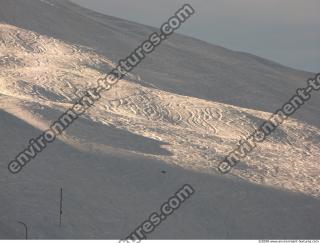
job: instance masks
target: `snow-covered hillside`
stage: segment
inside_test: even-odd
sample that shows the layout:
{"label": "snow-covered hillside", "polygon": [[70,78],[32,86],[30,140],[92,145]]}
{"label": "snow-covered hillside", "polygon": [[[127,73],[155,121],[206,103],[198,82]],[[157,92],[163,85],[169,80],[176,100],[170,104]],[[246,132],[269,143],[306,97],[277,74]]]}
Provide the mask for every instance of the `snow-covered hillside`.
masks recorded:
{"label": "snow-covered hillside", "polygon": [[[152,234],[149,238],[180,238],[184,239],[205,238],[319,238],[320,161],[319,94],[315,95],[294,117],[290,119],[226,176],[217,171],[218,164],[237,144],[240,139],[246,137],[294,94],[296,89],[305,86],[305,81],[314,74],[291,69],[249,54],[232,51],[181,35],[174,35],[136,69],[109,91],[105,92],[103,98],[59,138],[17,175],[10,174],[6,166],[28,143],[29,139],[36,137],[76,101],[81,92],[96,85],[96,80],[116,66],[118,60],[124,58],[152,32],[154,28],[99,14],[80,7],[68,1],[12,0],[0,0],[0,147],[0,199],[0,238],[23,238],[23,231],[17,221],[28,222],[31,238],[123,238],[133,230],[185,183],[192,185],[196,191],[194,196]],[[63,224],[59,227],[59,192],[61,186],[64,191]]]}

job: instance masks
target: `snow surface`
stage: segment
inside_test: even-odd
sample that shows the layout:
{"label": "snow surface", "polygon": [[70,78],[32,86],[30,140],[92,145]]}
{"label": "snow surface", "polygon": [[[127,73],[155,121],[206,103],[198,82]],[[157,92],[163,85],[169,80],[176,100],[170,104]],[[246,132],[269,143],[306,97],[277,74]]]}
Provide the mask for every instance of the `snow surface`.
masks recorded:
{"label": "snow surface", "polygon": [[[162,224],[148,237],[152,239],[293,238],[320,238],[319,220],[320,216],[319,117],[319,94],[313,93],[313,98],[291,119],[286,122],[228,175],[220,175],[216,168],[219,162],[235,147],[240,139],[247,136],[295,93],[295,89],[305,86],[305,81],[314,74],[288,68],[267,60],[248,54],[229,50],[181,35],[174,35],[127,77],[105,94],[101,101],[68,129],[64,135],[16,175],[10,174],[6,165],[27,145],[30,138],[37,137],[77,99],[75,93],[96,85],[95,81],[114,67],[118,60],[127,56],[156,29],[90,11],[68,1],[52,0],[0,0],[0,152],[1,156],[0,173],[0,238],[24,238],[23,229],[16,221],[28,223],[30,238],[74,238],[78,239],[97,238],[118,239],[126,236],[132,231],[184,184],[191,184],[196,191],[195,195]],[[64,189],[63,224],[59,229],[59,187]]]}

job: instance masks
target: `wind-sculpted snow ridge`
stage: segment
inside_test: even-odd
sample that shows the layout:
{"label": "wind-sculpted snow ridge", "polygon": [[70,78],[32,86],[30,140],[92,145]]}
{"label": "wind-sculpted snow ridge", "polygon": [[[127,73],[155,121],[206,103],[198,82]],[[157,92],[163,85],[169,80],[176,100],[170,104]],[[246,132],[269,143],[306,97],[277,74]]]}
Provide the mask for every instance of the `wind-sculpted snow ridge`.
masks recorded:
{"label": "wind-sculpted snow ridge", "polygon": [[[98,104],[89,110],[85,117],[89,121],[102,128],[112,127],[157,141],[162,144],[158,150],[135,147],[117,145],[117,136],[113,144],[107,146],[115,148],[119,153],[128,152],[151,159],[159,159],[169,164],[195,171],[216,174],[217,165],[226,154],[236,146],[238,141],[247,137],[265,120],[270,117],[270,113],[177,94],[148,86],[141,82],[138,75],[130,74],[106,94]],[[65,107],[70,107],[77,98],[77,93],[94,86],[97,79],[116,65],[110,59],[82,46],[74,45],[30,31],[6,24],[0,24],[0,62],[1,66],[0,83],[0,104],[3,109],[21,118],[30,124],[42,130],[55,118],[53,114],[59,114]],[[319,162],[320,150],[319,146],[320,129],[295,119],[289,119],[231,172],[233,176],[255,183],[307,194],[319,198],[320,172]],[[101,152],[105,150],[103,137],[91,137],[87,126],[81,125],[78,129],[67,131],[62,140],[73,146],[86,150]],[[30,167],[37,166],[36,162]],[[19,148],[9,148],[14,150]]]}

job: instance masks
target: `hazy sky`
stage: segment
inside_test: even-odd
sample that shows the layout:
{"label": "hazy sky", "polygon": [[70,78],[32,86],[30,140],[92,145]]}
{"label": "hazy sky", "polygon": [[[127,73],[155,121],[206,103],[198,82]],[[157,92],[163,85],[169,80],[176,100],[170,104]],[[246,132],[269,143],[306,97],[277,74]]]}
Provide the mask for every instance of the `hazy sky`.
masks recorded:
{"label": "hazy sky", "polygon": [[118,17],[153,26],[158,27],[180,7],[185,3],[190,3],[195,9],[197,13],[189,19],[179,31],[181,33],[235,50],[244,51],[273,60],[288,66],[320,73],[320,0],[191,0],[187,1],[179,0],[72,0],[84,6],[109,15]]}

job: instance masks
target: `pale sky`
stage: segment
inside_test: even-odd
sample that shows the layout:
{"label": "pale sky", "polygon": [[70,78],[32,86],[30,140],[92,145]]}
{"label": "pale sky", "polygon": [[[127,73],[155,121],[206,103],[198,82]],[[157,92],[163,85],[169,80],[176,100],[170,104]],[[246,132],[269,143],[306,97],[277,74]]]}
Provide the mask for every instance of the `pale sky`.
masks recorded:
{"label": "pale sky", "polygon": [[179,32],[196,38],[234,50],[247,52],[278,62],[287,66],[308,71],[316,72],[320,72],[320,0],[191,0],[187,1],[179,0],[71,0],[81,5],[109,15],[153,26],[158,27],[180,7],[185,3],[191,4],[196,11],[196,14],[186,22]]}

